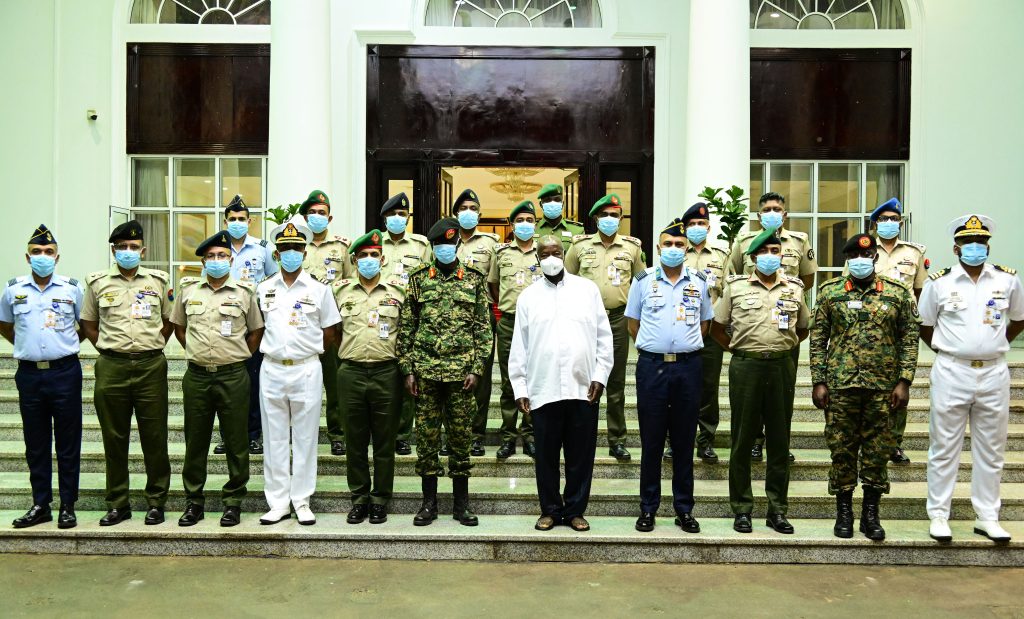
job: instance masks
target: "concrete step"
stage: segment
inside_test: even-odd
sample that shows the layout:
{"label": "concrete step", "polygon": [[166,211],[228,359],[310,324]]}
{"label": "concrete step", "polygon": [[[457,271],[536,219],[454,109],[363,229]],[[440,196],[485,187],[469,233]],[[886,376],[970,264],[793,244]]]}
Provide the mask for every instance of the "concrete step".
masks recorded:
{"label": "concrete step", "polygon": [[[98,527],[99,512],[80,511],[77,528],[60,531],[52,523],[26,529],[0,528],[0,552],[114,555],[207,556],[264,556],[355,559],[395,559],[593,562],[706,563],[802,563],[1016,566],[1024,565],[1024,523],[1010,521],[1005,525],[1015,540],[1001,547],[972,532],[972,522],[953,521],[954,543],[942,546],[929,538],[927,521],[889,521],[885,542],[872,542],[860,536],[846,540],[834,538],[829,521],[794,519],[795,535],[781,535],[766,528],[762,519],[755,520],[755,533],[741,534],[732,531],[732,518],[707,518],[701,521],[702,533],[694,535],[681,532],[666,519],[651,533],[636,533],[633,517],[593,516],[589,533],[576,533],[563,526],[547,532],[534,531],[535,515],[482,517],[478,527],[463,527],[445,515],[428,527],[413,527],[411,513],[394,513],[384,525],[347,525],[341,513],[319,514],[316,526],[302,527],[293,519],[268,527],[259,525],[256,514],[245,514],[241,525],[228,529],[219,527],[215,513],[190,529],[179,528],[173,520],[157,526],[144,526],[141,515],[114,527]],[[0,520],[10,521],[23,512],[2,511]]]}

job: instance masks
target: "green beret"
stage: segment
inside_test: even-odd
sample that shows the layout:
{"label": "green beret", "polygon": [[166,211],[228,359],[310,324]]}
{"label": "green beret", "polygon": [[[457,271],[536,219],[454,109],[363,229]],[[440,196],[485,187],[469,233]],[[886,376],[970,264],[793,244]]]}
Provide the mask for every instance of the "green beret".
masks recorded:
{"label": "green beret", "polygon": [[322,190],[316,189],[311,192],[307,198],[301,205],[299,209],[299,214],[305,216],[312,205],[317,204],[324,204],[330,211],[330,203],[328,197]]}
{"label": "green beret", "polygon": [[547,184],[542,187],[537,196],[537,200],[542,200],[545,198],[553,196],[561,196],[563,193],[563,187],[559,184]]}
{"label": "green beret", "polygon": [[747,255],[752,255],[763,246],[768,245],[781,245],[781,240],[775,235],[776,229],[770,227],[762,230],[762,232],[755,237],[748,247],[745,253]]}
{"label": "green beret", "polygon": [[595,216],[597,212],[606,207],[611,206],[622,209],[621,202],[619,196],[613,193],[605,196],[600,199],[594,204],[589,213],[590,218],[591,217]]}
{"label": "green beret", "polygon": [[209,248],[219,247],[231,250],[231,245],[227,233],[222,230],[203,241],[197,248],[195,252],[195,256],[204,257]]}
{"label": "green beret", "polygon": [[511,222],[521,212],[528,212],[532,215],[536,216],[536,210],[532,201],[528,200],[524,200],[515,206],[511,211],[507,219]]}
{"label": "green beret", "polygon": [[40,224],[34,232],[28,241],[28,244],[41,245],[47,245],[56,244],[56,240],[45,224]]}
{"label": "green beret", "polygon": [[363,248],[382,248],[383,233],[379,230],[373,229],[356,239],[352,244],[349,250],[349,253],[354,255]]}

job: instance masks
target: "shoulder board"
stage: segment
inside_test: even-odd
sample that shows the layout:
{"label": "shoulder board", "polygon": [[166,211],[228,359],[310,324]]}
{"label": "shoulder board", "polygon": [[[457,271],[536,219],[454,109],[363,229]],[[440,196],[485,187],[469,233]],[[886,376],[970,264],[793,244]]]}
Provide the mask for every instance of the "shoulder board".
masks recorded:
{"label": "shoulder board", "polygon": [[405,285],[403,281],[399,279],[392,278],[384,281],[385,285],[392,288],[396,289],[400,291],[404,298],[405,290]]}
{"label": "shoulder board", "polygon": [[151,275],[165,282],[165,283],[169,281],[170,277],[168,273],[164,271],[155,269],[143,269],[141,266],[139,270],[145,274]]}
{"label": "shoulder board", "polygon": [[349,279],[339,279],[341,280],[336,280],[332,285],[333,287],[338,288],[345,286],[353,282]]}
{"label": "shoulder board", "polygon": [[200,282],[200,277],[182,277],[179,281],[179,287],[183,289],[185,287]]}
{"label": "shoulder board", "polygon": [[493,233],[487,232],[481,232],[480,235],[489,238],[495,241],[499,241],[500,239],[498,235]]}
{"label": "shoulder board", "polygon": [[905,241],[905,244],[913,247],[918,250],[923,254],[926,252],[926,246],[920,243]]}
{"label": "shoulder board", "polygon": [[741,241],[753,238],[760,234],[760,230],[756,231],[748,231],[737,237],[735,241]]}
{"label": "shoulder board", "polygon": [[424,235],[413,233],[408,234],[408,239],[416,241],[429,246],[431,242]]}
{"label": "shoulder board", "polygon": [[894,285],[909,291],[911,287],[906,283],[901,280],[882,275],[878,275],[879,279],[880,279],[886,283]]}
{"label": "shoulder board", "polygon": [[583,225],[579,222],[575,221],[566,219],[563,219],[563,222],[568,225],[582,226]]}
{"label": "shoulder board", "polygon": [[495,245],[494,250],[496,253],[509,248],[510,246],[511,248],[511,243],[497,243],[499,244]]}
{"label": "shoulder board", "polygon": [[805,288],[803,283],[802,280],[797,277],[784,276],[783,277],[787,282],[792,283],[797,285],[801,288]]}
{"label": "shoulder board", "polygon": [[576,243],[590,238],[593,236],[590,234],[580,234],[573,236],[572,241],[574,243]]}
{"label": "shoulder board", "polygon": [[705,246],[710,249],[718,251],[726,254],[729,252],[729,248],[726,246],[725,242],[718,239],[708,239]]}
{"label": "shoulder board", "polygon": [[1011,275],[1015,275],[1017,273],[1016,269],[996,264],[993,264],[993,267],[998,271],[1004,272]]}
{"label": "shoulder board", "polygon": [[827,280],[819,284],[818,290],[823,291],[828,286],[839,283],[846,278],[842,276],[838,276],[840,277],[835,277]]}
{"label": "shoulder board", "polygon": [[793,230],[787,230],[786,232],[790,235],[799,238],[804,241],[808,240],[808,236],[805,232]]}
{"label": "shoulder board", "polygon": [[689,273],[696,275],[700,279],[706,281],[707,277],[703,270],[697,269],[688,269]]}
{"label": "shoulder board", "polygon": [[726,280],[728,283],[732,283],[738,281],[746,279],[749,276],[741,274],[735,274],[727,276]]}
{"label": "shoulder board", "polygon": [[430,263],[422,263],[409,272],[410,277],[418,273],[426,271],[430,267]]}
{"label": "shoulder board", "polygon": [[632,243],[641,248],[642,244],[641,240],[635,237],[629,236],[622,236],[622,239]]}
{"label": "shoulder board", "polygon": [[929,278],[931,280],[936,280],[950,273],[952,269],[948,267],[930,275]]}
{"label": "shoulder board", "polygon": [[263,247],[267,247],[268,245],[268,241],[264,239],[261,239],[259,243],[260,246]]}
{"label": "shoulder board", "polygon": [[77,279],[73,278],[67,278],[67,282],[71,285],[76,287],[79,285],[79,281]]}
{"label": "shoulder board", "polygon": [[633,278],[634,281],[638,282],[646,278],[650,274],[648,269],[644,269],[635,275]]}
{"label": "shoulder board", "polygon": [[7,284],[8,286],[12,286],[19,282],[19,278],[17,277],[10,279]]}
{"label": "shoulder board", "polygon": [[254,293],[256,286],[254,283],[246,281],[240,281],[236,280],[236,284],[240,287]]}
{"label": "shoulder board", "polygon": [[346,237],[334,235],[329,239],[329,242],[339,242],[347,246],[350,245],[350,241]]}
{"label": "shoulder board", "polygon": [[86,276],[86,283],[90,284],[101,278],[108,273],[105,271],[97,271],[90,274]]}
{"label": "shoulder board", "polygon": [[482,277],[486,277],[488,274],[483,271],[475,265],[469,265],[464,263],[462,264],[466,269],[466,270],[474,273]]}

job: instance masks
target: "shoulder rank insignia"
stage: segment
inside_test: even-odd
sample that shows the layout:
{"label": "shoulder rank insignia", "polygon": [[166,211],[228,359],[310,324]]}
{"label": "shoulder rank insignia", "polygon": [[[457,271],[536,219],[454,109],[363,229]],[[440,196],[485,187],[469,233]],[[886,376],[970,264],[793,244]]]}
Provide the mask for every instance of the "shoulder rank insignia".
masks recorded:
{"label": "shoulder rank insignia", "polygon": [[820,284],[818,290],[820,291],[824,291],[825,287],[831,285],[841,282],[846,277],[840,276],[829,279],[825,281]]}
{"label": "shoulder rank insignia", "polygon": [[701,270],[688,268],[689,273],[697,276],[700,280],[706,281],[707,277],[705,273]]}
{"label": "shoulder rank insignia", "polygon": [[86,283],[90,284],[103,277],[108,272],[104,271],[97,271],[90,274],[86,276]]}
{"label": "shoulder rank insignia", "polygon": [[593,236],[590,234],[580,234],[573,236],[572,241],[574,243],[576,243],[590,238]]}
{"label": "shoulder rank insignia", "polygon": [[495,244],[494,250],[496,253],[506,249],[510,247],[512,243],[500,243],[496,245]]}
{"label": "shoulder rank insignia", "polygon": [[910,289],[909,285],[899,279],[892,278],[883,275],[879,275],[878,278],[883,281],[889,284],[908,290]]}
{"label": "shoulder rank insignia", "polygon": [[642,280],[648,276],[648,272],[646,269],[641,271],[634,276],[634,281],[638,282]]}
{"label": "shoulder rank insignia", "polygon": [[347,246],[351,245],[350,244],[350,240],[345,237],[334,235],[333,240],[340,242]]}
{"label": "shoulder rank insignia", "polygon": [[803,284],[802,280],[797,277],[793,277],[784,275],[785,280],[789,282],[794,284],[799,285],[800,288],[804,288],[804,284]]}
{"label": "shoulder rank insignia", "polygon": [[905,241],[905,244],[913,247],[918,250],[923,254],[926,252],[926,245],[918,243],[909,241]]}
{"label": "shoulder rank insignia", "polygon": [[734,274],[726,277],[726,282],[731,283],[745,279],[749,276],[740,274]]}
{"label": "shoulder rank insignia", "polygon": [[16,277],[9,280],[7,285],[9,286],[13,286],[14,285],[18,282],[18,278]]}
{"label": "shoulder rank insignia", "polygon": [[629,236],[622,236],[622,239],[626,241],[631,242],[641,248],[642,244],[641,240],[635,237]]}
{"label": "shoulder rank insignia", "polygon": [[261,239],[259,244],[260,244],[261,247],[267,247],[268,245],[268,244],[267,240],[263,239]]}
{"label": "shoulder rank insignia", "polygon": [[998,271],[1006,273],[1011,275],[1015,275],[1017,273],[1016,269],[996,264],[993,264],[993,267]]}
{"label": "shoulder rank insignia", "polygon": [[929,276],[929,279],[936,280],[950,273],[952,269],[948,267],[934,273]]}

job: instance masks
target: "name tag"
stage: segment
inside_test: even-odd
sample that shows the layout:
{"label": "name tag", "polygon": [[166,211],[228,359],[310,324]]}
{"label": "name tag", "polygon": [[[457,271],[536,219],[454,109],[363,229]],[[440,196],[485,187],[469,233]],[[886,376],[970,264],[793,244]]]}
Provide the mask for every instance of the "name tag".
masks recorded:
{"label": "name tag", "polygon": [[149,318],[152,316],[151,305],[139,299],[131,305],[130,316],[133,319],[138,319]]}
{"label": "name tag", "polygon": [[573,236],[571,232],[563,230],[561,233],[563,237],[567,237],[571,238]]}
{"label": "name tag", "polygon": [[220,334],[225,337],[231,336],[232,332],[233,324],[231,320],[222,320],[220,327]]}
{"label": "name tag", "polygon": [[378,327],[378,335],[379,339],[385,340],[389,338],[389,324],[385,322],[380,324]]}
{"label": "name tag", "polygon": [[859,310],[863,308],[863,302],[860,300],[852,300],[847,303],[849,309]]}
{"label": "name tag", "polygon": [[782,331],[789,330],[789,313],[780,313],[778,320],[779,329]]}
{"label": "name tag", "polygon": [[55,330],[64,330],[64,324],[63,315],[51,309],[48,309],[43,311],[44,324],[44,328]]}

